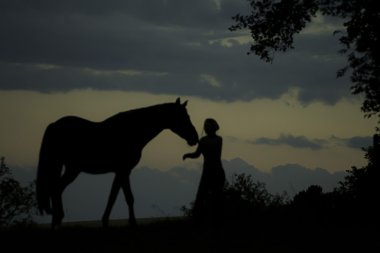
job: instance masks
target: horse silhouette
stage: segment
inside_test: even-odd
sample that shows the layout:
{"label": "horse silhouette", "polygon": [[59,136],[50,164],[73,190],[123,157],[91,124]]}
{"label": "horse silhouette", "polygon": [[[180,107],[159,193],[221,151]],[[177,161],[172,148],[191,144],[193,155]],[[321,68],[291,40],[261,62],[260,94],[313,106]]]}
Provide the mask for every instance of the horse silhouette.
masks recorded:
{"label": "horse silhouette", "polygon": [[65,188],[82,172],[93,174],[99,174],[111,172],[115,173],[114,179],[106,208],[102,218],[102,223],[105,228],[108,224],[109,217],[120,188],[123,190],[129,211],[129,222],[131,226],[137,226],[133,206],[134,198],[131,189],[129,177],[132,169],[136,166],[140,159],[144,146],[165,129],[169,129],[185,140],[192,146],[198,143],[198,135],[186,110],[187,100],[182,105],[179,98],[173,103],[167,103],[121,112],[101,122],[93,122],[74,116],[64,117],[51,124],[46,128],[41,145],[37,176],[36,190],[38,207],[42,216],[45,212],[52,215],[52,228],[61,224],[64,214],[62,200],[62,194]]}

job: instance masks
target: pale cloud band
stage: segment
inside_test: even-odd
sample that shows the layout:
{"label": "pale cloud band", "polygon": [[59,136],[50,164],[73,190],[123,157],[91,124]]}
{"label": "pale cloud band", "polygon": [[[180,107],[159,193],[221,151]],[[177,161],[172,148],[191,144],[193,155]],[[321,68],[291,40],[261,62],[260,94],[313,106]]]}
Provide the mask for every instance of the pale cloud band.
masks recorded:
{"label": "pale cloud band", "polygon": [[305,148],[313,150],[319,150],[325,148],[330,148],[337,145],[344,146],[355,149],[359,149],[368,148],[372,143],[372,136],[355,136],[348,138],[340,138],[332,135],[329,139],[311,139],[304,136],[295,136],[291,134],[282,134],[277,138],[273,138],[263,137],[252,140],[247,142],[252,144],[263,145],[274,145],[272,146],[281,145],[286,145],[295,148]]}

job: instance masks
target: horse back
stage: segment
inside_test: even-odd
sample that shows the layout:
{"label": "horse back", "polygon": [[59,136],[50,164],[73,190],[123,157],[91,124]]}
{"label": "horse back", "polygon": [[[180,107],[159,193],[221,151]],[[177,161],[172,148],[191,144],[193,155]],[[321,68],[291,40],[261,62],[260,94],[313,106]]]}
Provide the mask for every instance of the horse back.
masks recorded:
{"label": "horse back", "polygon": [[69,165],[78,166],[83,171],[91,173],[102,173],[106,170],[115,170],[122,167],[132,167],[136,165],[141,156],[141,149],[133,143],[133,139],[130,139],[127,135],[122,132],[123,128],[119,124],[113,125],[106,122],[95,122],[74,116],[66,116],[51,124],[53,131],[53,136],[50,136],[58,143],[60,152],[65,162]]}

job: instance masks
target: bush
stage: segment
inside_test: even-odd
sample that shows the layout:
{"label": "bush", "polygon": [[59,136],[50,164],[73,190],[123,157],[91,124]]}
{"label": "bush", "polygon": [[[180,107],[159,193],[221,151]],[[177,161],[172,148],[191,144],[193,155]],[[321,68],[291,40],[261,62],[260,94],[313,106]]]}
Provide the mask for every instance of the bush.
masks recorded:
{"label": "bush", "polygon": [[286,205],[288,201],[288,197],[285,191],[282,195],[276,194],[272,194],[268,192],[264,183],[258,181],[254,181],[251,175],[243,174],[234,174],[231,183],[227,183],[225,187],[225,213],[232,218],[240,218],[244,219],[257,218],[257,215],[282,206]]}
{"label": "bush", "polygon": [[2,157],[0,167],[0,227],[3,227],[18,224],[27,224],[32,222],[32,214],[34,209],[36,205],[35,201],[34,182],[25,187],[21,186],[19,182],[13,178],[10,169],[6,166],[4,157]]}
{"label": "bush", "polygon": [[[247,175],[243,173],[241,174],[234,174],[231,182],[226,182],[223,193],[224,193],[223,200],[223,216],[229,220],[243,220],[246,222],[250,220],[254,220],[258,218],[257,215],[259,215],[275,209],[279,209],[284,206],[289,202],[286,192],[281,195],[276,194],[276,195],[269,193],[266,188],[264,183],[258,181],[254,181],[251,175]],[[192,201],[189,208],[184,205],[181,209],[186,216],[192,217],[194,204]]]}

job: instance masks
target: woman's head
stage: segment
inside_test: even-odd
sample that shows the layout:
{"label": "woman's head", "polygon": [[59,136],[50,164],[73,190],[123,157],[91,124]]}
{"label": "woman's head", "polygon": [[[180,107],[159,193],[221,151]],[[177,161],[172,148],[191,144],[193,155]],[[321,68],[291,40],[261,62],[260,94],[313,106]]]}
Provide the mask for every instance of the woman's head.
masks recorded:
{"label": "woman's head", "polygon": [[207,118],[204,123],[204,129],[207,135],[208,134],[215,134],[215,133],[219,128],[219,126],[215,119],[209,118]]}

